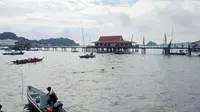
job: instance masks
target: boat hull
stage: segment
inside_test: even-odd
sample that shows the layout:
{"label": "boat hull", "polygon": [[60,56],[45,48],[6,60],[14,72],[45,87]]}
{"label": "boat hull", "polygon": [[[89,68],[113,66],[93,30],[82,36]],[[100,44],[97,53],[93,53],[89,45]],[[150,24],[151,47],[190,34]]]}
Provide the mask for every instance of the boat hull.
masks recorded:
{"label": "boat hull", "polygon": [[27,60],[29,59],[21,60],[11,61],[15,64],[20,64],[33,63],[39,62],[43,60],[43,58],[39,59],[33,59]]}
{"label": "boat hull", "polygon": [[84,55],[82,56],[78,56],[81,58],[95,58],[95,55]]}
{"label": "boat hull", "polygon": [[129,52],[116,52],[113,54],[132,54]]}
{"label": "boat hull", "polygon": [[1,53],[4,55],[23,55],[25,53],[23,52],[19,53]]}
{"label": "boat hull", "polygon": [[167,55],[188,55],[185,53],[170,53]]}
{"label": "boat hull", "polygon": [[113,54],[126,54],[123,52],[116,52]]}
{"label": "boat hull", "polygon": [[75,53],[76,52],[80,52],[78,51],[70,51]]}
{"label": "boat hull", "polygon": [[43,112],[36,107],[36,106],[31,100],[30,96],[27,94],[27,98],[29,105],[29,110],[32,112]]}

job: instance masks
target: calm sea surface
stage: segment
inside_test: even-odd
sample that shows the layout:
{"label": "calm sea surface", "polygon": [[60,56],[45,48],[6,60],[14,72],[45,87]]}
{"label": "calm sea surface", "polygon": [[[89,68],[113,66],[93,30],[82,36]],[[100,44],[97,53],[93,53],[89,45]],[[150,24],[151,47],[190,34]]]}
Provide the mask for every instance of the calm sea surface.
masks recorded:
{"label": "calm sea surface", "polygon": [[[45,91],[46,86],[52,86],[59,98],[63,103],[66,110],[70,112],[200,112],[200,57],[176,56],[164,56],[159,53],[154,52],[144,55],[138,53],[127,55],[101,54],[96,54],[96,58],[92,59],[80,59],[78,56],[82,54],[82,52],[76,53],[67,52],[33,51],[25,52],[25,55],[21,56],[5,56],[0,53],[0,102],[3,106],[3,110],[7,112],[22,112],[24,107],[27,103],[26,94],[26,86],[31,85]],[[30,58],[35,56],[38,57],[44,57],[43,61],[35,64],[13,65],[10,61],[17,59]],[[24,82],[24,93],[22,98],[22,75]],[[113,66],[116,69],[112,69]]]}

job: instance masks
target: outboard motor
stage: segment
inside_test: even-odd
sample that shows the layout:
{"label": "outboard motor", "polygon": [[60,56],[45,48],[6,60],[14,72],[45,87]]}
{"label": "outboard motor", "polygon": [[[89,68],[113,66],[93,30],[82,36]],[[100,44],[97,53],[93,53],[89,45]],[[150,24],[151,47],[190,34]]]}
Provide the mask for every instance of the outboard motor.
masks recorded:
{"label": "outboard motor", "polygon": [[62,108],[63,104],[60,102],[62,101],[57,101],[53,106],[52,112],[67,112]]}

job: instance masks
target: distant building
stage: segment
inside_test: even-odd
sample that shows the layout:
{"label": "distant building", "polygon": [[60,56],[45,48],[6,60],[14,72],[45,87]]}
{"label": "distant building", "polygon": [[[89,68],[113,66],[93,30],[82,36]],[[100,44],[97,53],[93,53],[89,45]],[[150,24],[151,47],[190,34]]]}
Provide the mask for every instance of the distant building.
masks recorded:
{"label": "distant building", "polygon": [[4,40],[0,40],[0,46],[10,46],[15,45],[15,43],[19,40],[6,39]]}
{"label": "distant building", "polygon": [[197,42],[192,42],[191,45],[192,48],[200,48],[200,41],[195,41]]}
{"label": "distant building", "polygon": [[117,36],[100,36],[99,40],[95,42],[94,42],[96,49],[97,47],[97,52],[109,52],[124,51],[128,51],[128,49],[133,45],[131,44],[135,42],[129,41],[124,40],[122,36],[120,35]]}
{"label": "distant building", "polygon": [[123,37],[121,36],[101,36],[98,41],[94,42],[95,44],[95,46],[105,46],[103,47],[114,46],[112,47],[116,46],[120,46],[118,47],[123,46],[128,46],[132,45],[133,42],[129,41],[123,40]]}

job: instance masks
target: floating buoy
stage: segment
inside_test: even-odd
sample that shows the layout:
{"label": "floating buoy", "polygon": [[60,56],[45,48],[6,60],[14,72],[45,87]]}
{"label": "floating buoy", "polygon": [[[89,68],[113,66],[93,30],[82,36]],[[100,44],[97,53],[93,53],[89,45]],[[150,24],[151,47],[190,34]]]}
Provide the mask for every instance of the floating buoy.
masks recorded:
{"label": "floating buoy", "polygon": [[105,71],[105,69],[101,69],[101,71]]}
{"label": "floating buoy", "polygon": [[112,69],[115,69],[113,66]]}

